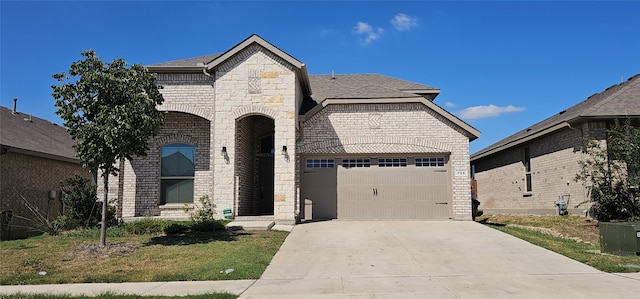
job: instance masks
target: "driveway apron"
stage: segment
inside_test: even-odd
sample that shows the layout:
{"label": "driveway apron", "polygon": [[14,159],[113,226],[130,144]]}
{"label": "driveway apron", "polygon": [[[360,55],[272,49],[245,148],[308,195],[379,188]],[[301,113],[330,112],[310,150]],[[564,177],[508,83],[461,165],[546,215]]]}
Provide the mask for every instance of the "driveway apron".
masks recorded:
{"label": "driveway apron", "polygon": [[540,298],[546,296],[568,298],[603,298],[635,296],[640,293],[640,277],[603,273],[591,267],[477,223],[468,221],[327,221],[302,224],[295,227],[260,279],[243,293],[240,298],[462,298]]}

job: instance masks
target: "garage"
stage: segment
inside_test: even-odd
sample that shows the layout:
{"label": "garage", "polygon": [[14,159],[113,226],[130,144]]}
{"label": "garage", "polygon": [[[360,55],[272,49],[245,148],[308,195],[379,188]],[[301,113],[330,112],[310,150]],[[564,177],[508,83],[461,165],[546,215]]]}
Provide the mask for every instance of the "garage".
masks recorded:
{"label": "garage", "polygon": [[445,219],[451,218],[451,188],[447,155],[436,155],[410,157],[399,155],[379,157],[369,157],[365,156],[328,158],[308,157],[304,159],[303,184],[303,197],[308,205],[312,205],[311,216],[305,215],[307,219]]}

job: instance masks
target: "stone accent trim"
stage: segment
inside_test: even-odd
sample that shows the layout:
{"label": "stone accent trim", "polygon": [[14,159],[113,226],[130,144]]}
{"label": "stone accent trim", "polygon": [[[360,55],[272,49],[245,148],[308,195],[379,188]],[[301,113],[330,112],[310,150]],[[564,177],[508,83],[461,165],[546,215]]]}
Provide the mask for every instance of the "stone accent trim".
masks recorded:
{"label": "stone accent trim", "polygon": [[294,66],[278,56],[257,44],[252,44],[239,53],[234,56],[218,66],[216,69],[221,72],[226,72],[230,71],[237,65],[241,63],[256,53],[261,52],[273,62],[278,65],[285,69],[292,71],[294,71]]}
{"label": "stone accent trim", "polygon": [[248,116],[252,115],[261,114],[269,117],[273,119],[276,119],[279,113],[275,110],[264,106],[249,105],[251,106],[245,106],[236,108],[233,112],[234,119],[237,119]]}

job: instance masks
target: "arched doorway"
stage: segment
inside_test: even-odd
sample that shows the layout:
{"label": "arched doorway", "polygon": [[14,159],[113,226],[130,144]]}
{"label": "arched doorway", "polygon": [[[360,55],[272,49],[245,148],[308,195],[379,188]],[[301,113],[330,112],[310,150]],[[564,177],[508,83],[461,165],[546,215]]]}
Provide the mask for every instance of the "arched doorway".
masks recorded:
{"label": "arched doorway", "polygon": [[238,216],[273,215],[274,197],[274,119],[260,115],[250,115],[236,120],[236,139],[235,168],[237,187]]}

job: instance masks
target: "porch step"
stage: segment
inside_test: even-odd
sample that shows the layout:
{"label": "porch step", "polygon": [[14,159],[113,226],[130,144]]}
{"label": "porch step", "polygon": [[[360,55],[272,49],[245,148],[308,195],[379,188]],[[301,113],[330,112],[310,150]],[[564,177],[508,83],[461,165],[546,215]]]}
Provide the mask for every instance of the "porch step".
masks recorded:
{"label": "porch step", "polygon": [[237,220],[237,219],[225,225],[228,230],[270,230],[276,223],[272,220]]}
{"label": "porch step", "polygon": [[274,216],[272,215],[264,215],[260,216],[236,216],[234,217],[234,221],[272,221],[274,220]]}

